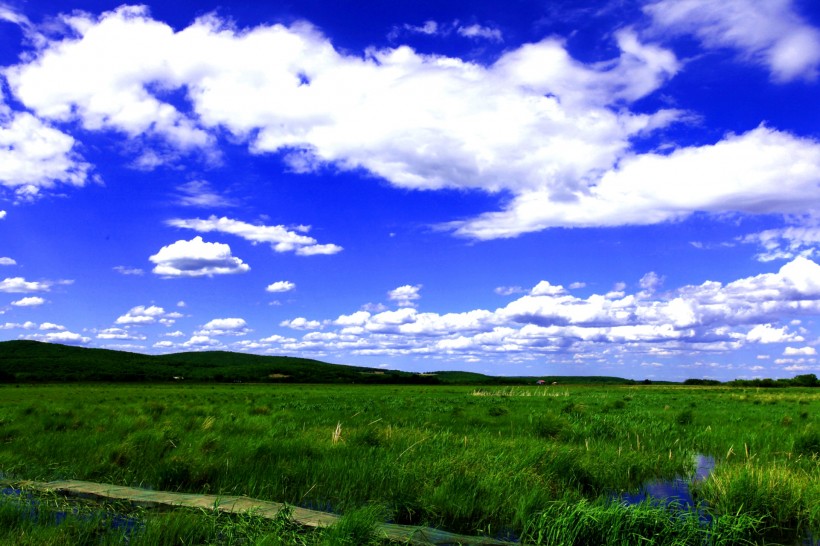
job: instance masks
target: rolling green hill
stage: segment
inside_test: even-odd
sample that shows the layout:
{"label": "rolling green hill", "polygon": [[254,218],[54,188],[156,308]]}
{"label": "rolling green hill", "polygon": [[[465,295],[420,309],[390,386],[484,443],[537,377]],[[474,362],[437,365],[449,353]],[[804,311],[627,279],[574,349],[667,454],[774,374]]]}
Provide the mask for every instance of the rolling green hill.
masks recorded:
{"label": "rolling green hill", "polygon": [[[155,382],[178,381],[209,382],[348,383],[379,384],[461,384],[492,385],[533,384],[538,377],[494,377],[471,372],[451,371],[420,374],[408,372],[333,364],[310,359],[282,356],[266,356],[219,351],[176,353],[165,355],[149,355],[103,349],[86,348],[23,340],[0,342],[0,382]],[[548,384],[554,381],[562,383],[632,383],[624,379],[608,377],[544,377]]]}

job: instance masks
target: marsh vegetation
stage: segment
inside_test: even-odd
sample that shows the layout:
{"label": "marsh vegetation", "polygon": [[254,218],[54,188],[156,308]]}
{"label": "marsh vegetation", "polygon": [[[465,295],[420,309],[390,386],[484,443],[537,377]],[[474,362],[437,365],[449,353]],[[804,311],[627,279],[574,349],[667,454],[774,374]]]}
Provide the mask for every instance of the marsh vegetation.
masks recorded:
{"label": "marsh vegetation", "polygon": [[[461,387],[298,385],[41,385],[0,387],[0,468],[6,480],[80,479],[160,489],[247,496],[344,514],[367,514],[383,521],[432,526],[456,532],[518,539],[528,544],[639,544],[638,536],[652,537],[656,544],[740,544],[760,541],[794,543],[809,533],[820,534],[820,392],[816,389],[767,389],[688,386],[625,386]],[[716,458],[715,472],[694,486],[696,498],[706,504],[711,524],[697,514],[647,502],[633,507],[612,500],[614,493],[637,490],[644,482],[691,474],[698,452]],[[294,530],[291,543],[326,540],[326,536]],[[251,544],[266,536],[264,524],[246,521],[245,527],[262,529]]]}

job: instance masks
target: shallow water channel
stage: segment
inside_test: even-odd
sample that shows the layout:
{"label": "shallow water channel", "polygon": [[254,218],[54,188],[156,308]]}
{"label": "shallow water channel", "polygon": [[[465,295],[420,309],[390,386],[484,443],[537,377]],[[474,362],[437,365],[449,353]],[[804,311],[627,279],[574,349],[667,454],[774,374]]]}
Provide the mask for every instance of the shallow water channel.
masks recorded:
{"label": "shallow water channel", "polygon": [[[694,499],[691,486],[706,479],[711,474],[715,467],[715,461],[713,457],[701,454],[695,454],[695,471],[689,476],[680,476],[670,480],[654,480],[643,484],[637,492],[631,493],[627,492],[618,494],[614,497],[628,504],[637,504],[649,498],[662,504],[677,504],[684,510],[696,508],[698,503]],[[711,518],[704,512],[700,511],[701,517],[707,521]]]}

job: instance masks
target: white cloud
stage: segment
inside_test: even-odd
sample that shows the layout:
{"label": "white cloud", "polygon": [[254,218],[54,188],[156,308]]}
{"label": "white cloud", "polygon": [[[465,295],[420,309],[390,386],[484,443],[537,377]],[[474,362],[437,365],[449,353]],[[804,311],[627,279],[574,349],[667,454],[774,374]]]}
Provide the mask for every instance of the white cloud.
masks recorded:
{"label": "white cloud", "polygon": [[404,285],[388,292],[388,299],[397,303],[401,307],[415,307],[415,302],[421,298],[419,291],[420,292],[422,285]]}
{"label": "white cloud", "polygon": [[0,210],[0,220],[4,220],[7,215],[7,212],[4,210]]}
{"label": "white cloud", "polygon": [[125,329],[119,328],[108,328],[97,333],[96,338],[99,339],[110,340],[114,339],[119,340],[137,340],[141,341],[146,339],[145,335],[135,333]]}
{"label": "white cloud", "polygon": [[45,302],[44,298],[33,296],[35,297],[25,297],[19,300],[11,302],[11,306],[24,307],[31,307],[43,305]]}
{"label": "white cloud", "polygon": [[[156,89],[163,89],[168,78],[173,78],[171,65],[162,65],[163,50],[175,49],[171,28],[143,17],[147,10],[141,7],[123,6],[102,16],[102,25],[83,13],[61,17],[68,30],[64,39],[49,42],[30,63],[8,68],[5,75],[15,94],[42,117],[60,121],[79,120],[87,130],[116,130],[135,140],[147,135],[160,135],[180,149],[208,147],[213,139],[173,106],[155,97],[147,88],[149,82],[159,84]],[[133,76],[141,73],[145,81]],[[55,90],[54,81],[62,82]]]}
{"label": "white cloud", "polygon": [[38,324],[28,321],[24,323],[11,323],[7,322],[3,324],[0,324],[0,330],[21,329],[31,330],[36,328]]}
{"label": "white cloud", "polygon": [[45,331],[63,331],[67,328],[61,325],[48,322],[43,322],[45,323],[40,324],[39,329]]}
{"label": "white cloud", "polygon": [[790,260],[797,256],[802,256],[810,258],[816,255],[820,246],[820,227],[812,225],[804,226],[791,226],[783,228],[766,230],[761,232],[747,235],[739,239],[742,243],[756,244],[762,247],[763,251],[756,255],[756,259],[763,262],[767,262],[781,259]]}
{"label": "white cloud", "polygon": [[790,372],[801,372],[813,370],[817,370],[820,366],[814,365],[811,366],[802,364],[794,364],[789,366],[784,367],[784,370]]}
{"label": "white cloud", "polygon": [[218,340],[213,339],[205,335],[194,335],[187,341],[181,344],[182,347],[190,349],[213,349],[222,347],[222,343]]}
{"label": "white cloud", "polygon": [[760,324],[753,327],[746,336],[747,341],[755,343],[761,343],[765,344],[774,343],[779,343],[791,341],[798,341],[802,339],[795,335],[788,332],[788,328],[784,326],[780,328],[776,328],[769,324]]}
{"label": "white cloud", "polygon": [[122,325],[142,325],[159,323],[168,326],[172,325],[177,319],[183,316],[175,312],[167,312],[161,307],[152,305],[150,306],[137,306],[132,308],[125,314],[117,318],[115,323]]}
{"label": "white cloud", "polygon": [[[77,119],[89,130],[115,129],[128,135],[159,134],[176,147],[210,146],[210,133],[223,132],[248,145],[253,153],[280,153],[297,173],[329,165],[342,170],[364,170],[399,187],[422,189],[459,188],[524,195],[540,191],[559,201],[585,190],[629,152],[632,139],[681,119],[682,113],[669,110],[646,113],[631,113],[628,104],[655,91],[680,69],[672,52],[640,42],[633,31],[616,32],[617,57],[589,65],[572,58],[561,40],[550,38],[509,50],[488,67],[453,57],[422,55],[407,46],[369,50],[359,55],[341,53],[328,39],[307,23],[237,29],[211,14],[178,31],[149,17],[146,8],[124,7],[97,17],[77,14],[64,18],[71,36],[48,41],[26,61],[6,71],[14,95],[39,115],[54,120]],[[184,89],[192,111],[182,112],[164,98],[166,93]],[[462,34],[496,36],[492,28],[462,25]],[[304,247],[304,254],[337,251],[334,245]],[[421,31],[440,32],[439,24],[425,24]],[[54,81],[66,81],[60,87],[48,84]]]}
{"label": "white cloud", "polygon": [[276,252],[295,252],[299,255],[334,254],[343,250],[339,246],[332,244],[318,244],[316,240],[302,233],[309,231],[310,226],[297,226],[296,230],[291,230],[281,225],[275,226],[255,225],[225,217],[221,218],[212,216],[207,219],[174,219],[167,222],[171,226],[193,230],[203,233],[215,232],[232,234],[254,243],[269,243]]}
{"label": "white cloud", "polygon": [[201,329],[195,333],[195,336],[203,336],[207,337],[214,336],[243,336],[250,332],[244,319],[240,318],[222,318],[220,319],[214,319],[203,325]]}
{"label": "white cloud", "polygon": [[555,296],[563,294],[566,292],[562,286],[558,285],[553,285],[547,281],[541,281],[529,291],[530,295],[535,296]]}
{"label": "white cloud", "polygon": [[300,330],[314,330],[322,327],[322,323],[318,321],[308,320],[303,317],[298,317],[294,319],[282,321],[279,326]]}
{"label": "white cloud", "polygon": [[[72,137],[46,124],[29,112],[13,112],[3,101],[2,93],[0,90],[0,185],[12,191],[17,201],[30,201],[40,196],[42,190],[51,190],[61,185],[81,187],[93,180],[92,167],[75,151],[76,143]],[[4,210],[0,218],[6,215]]]}
{"label": "white cloud", "polygon": [[11,293],[49,292],[55,284],[70,284],[74,281],[65,280],[57,281],[27,281],[21,277],[12,277],[0,281],[0,292]]}
{"label": "white cloud", "polygon": [[16,24],[21,27],[26,28],[30,26],[30,22],[25,15],[6,4],[0,4],[0,21],[4,21]]}
{"label": "white cloud", "polygon": [[[155,134],[182,151],[212,146],[214,134],[225,134],[257,154],[278,153],[296,173],[326,168],[367,172],[398,187],[416,189],[471,189],[498,194],[504,208],[445,225],[459,235],[477,239],[509,237],[553,227],[644,225],[681,219],[693,213],[800,214],[819,205],[820,142],[764,127],[702,146],[694,145],[664,153],[635,153],[633,141],[692,115],[675,110],[631,111],[634,102],[659,90],[682,66],[671,51],[642,41],[628,28],[614,33],[617,56],[591,64],[571,58],[565,43],[555,37],[509,49],[489,66],[441,55],[422,55],[406,45],[346,54],[307,22],[239,29],[211,14],[178,31],[150,18],[146,7],[123,7],[98,17],[76,14],[63,18],[71,30],[66,37],[44,39],[42,47],[6,72],[14,96],[39,116],[52,120],[78,119],[89,131],[113,129],[129,135]],[[335,253],[342,249],[281,226],[256,226],[235,220],[214,218],[172,221],[179,227],[230,233],[304,255]],[[780,54],[813,34],[785,0],[777,0],[772,26],[788,42],[759,46],[784,78],[792,74],[786,65],[801,66],[798,55]],[[729,0],[727,13],[737,13],[739,23],[724,33],[721,19],[710,6],[701,10],[706,22],[719,29],[717,42],[748,26],[743,21],[755,9],[749,1]],[[659,26],[664,12],[675,9],[694,15],[702,0],[682,0],[683,9],[661,1],[647,8]],[[184,90],[191,111],[180,111],[165,95]],[[440,34],[443,25],[430,21],[418,31]]]}
{"label": "white cloud", "polygon": [[[400,28],[405,32],[411,34],[436,35],[442,32],[438,23],[433,20],[429,20],[420,25],[405,24]],[[400,33],[398,28],[391,33],[391,38],[395,39]]]}
{"label": "white cloud", "polygon": [[798,79],[814,80],[820,65],[820,31],[812,26],[798,13],[792,0],[725,0],[719,3],[708,0],[663,0],[646,5],[643,10],[651,16],[657,31],[664,33],[693,34],[708,48],[730,48],[738,51],[743,59],[766,66],[775,80],[782,82]]}
{"label": "white cloud", "polygon": [[820,207],[820,194],[815,189],[820,182],[820,142],[806,138],[800,138],[762,126],[741,135],[730,135],[714,145],[676,149],[667,155],[652,153],[624,157],[617,166],[595,179],[596,185],[579,187],[567,192],[560,201],[552,190],[544,189],[527,190],[518,194],[505,211],[482,214],[475,219],[448,224],[460,235],[482,239],[514,236],[521,233],[555,227],[580,227],[654,224],[684,218],[696,211],[715,213],[740,212],[752,214],[800,214]]}
{"label": "white cloud", "polygon": [[503,34],[499,29],[492,27],[478,24],[464,25],[458,19],[448,23],[442,23],[432,20],[428,20],[420,25],[405,24],[401,26],[394,27],[387,37],[392,41],[397,41],[402,35],[419,35],[445,37],[455,34],[462,37],[477,40],[481,39],[499,43],[503,41]]}
{"label": "white cloud", "polygon": [[167,278],[174,277],[193,277],[243,273],[249,271],[250,267],[237,257],[232,256],[230,246],[226,244],[205,242],[198,236],[189,241],[181,240],[163,247],[156,254],[149,257],[150,261],[156,264],[153,273]]}
{"label": "white cloud", "polygon": [[114,266],[113,270],[123,275],[139,276],[144,274],[143,269],[126,266]]}
{"label": "white cloud", "polygon": [[297,340],[293,338],[288,338],[283,336],[277,335],[273,335],[260,340],[260,342],[265,343],[295,343]]}
{"label": "white cloud", "polygon": [[[645,290],[632,294],[594,294],[584,298],[575,297],[560,286],[543,281],[526,294],[495,310],[477,310],[444,314],[421,312],[412,306],[381,312],[358,311],[330,321],[311,320],[303,316],[280,325],[303,330],[323,330],[305,333],[300,340],[281,342],[282,349],[307,351],[340,351],[360,355],[406,355],[509,360],[514,357],[531,358],[547,355],[567,354],[580,357],[606,354],[608,359],[636,356],[643,361],[659,362],[664,356],[721,353],[748,345],[805,341],[801,335],[789,332],[787,324],[796,317],[820,314],[820,264],[798,257],[778,271],[740,279],[726,284],[710,281],[657,293]],[[641,355],[652,355],[648,361]]]}
{"label": "white cloud", "polygon": [[522,287],[518,286],[499,286],[494,289],[494,292],[499,295],[506,296],[526,292]]}
{"label": "white cloud", "polygon": [[788,347],[787,346],[784,350],[783,356],[813,356],[817,354],[815,348],[808,346],[800,348]]}
{"label": "white cloud", "polygon": [[212,188],[209,182],[202,180],[194,180],[185,183],[178,187],[179,194],[177,202],[183,206],[205,208],[225,208],[237,206],[237,203],[231,199],[217,193]]}
{"label": "white cloud", "polygon": [[642,277],[639,282],[640,287],[648,291],[653,292],[658,289],[664,284],[665,278],[661,276],[654,272],[649,272]]}
{"label": "white cloud", "polygon": [[476,39],[484,39],[495,42],[503,42],[503,34],[499,29],[477,24],[473,24],[468,26],[458,26],[457,33],[461,36]]}
{"label": "white cloud", "polygon": [[277,281],[267,286],[266,291],[273,293],[279,293],[291,291],[296,287],[295,283],[288,281]]}
{"label": "white cloud", "polygon": [[61,331],[57,332],[50,332],[46,334],[36,334],[25,336],[29,339],[46,342],[70,345],[86,345],[91,342],[91,338],[84,336],[80,334],[68,331]]}

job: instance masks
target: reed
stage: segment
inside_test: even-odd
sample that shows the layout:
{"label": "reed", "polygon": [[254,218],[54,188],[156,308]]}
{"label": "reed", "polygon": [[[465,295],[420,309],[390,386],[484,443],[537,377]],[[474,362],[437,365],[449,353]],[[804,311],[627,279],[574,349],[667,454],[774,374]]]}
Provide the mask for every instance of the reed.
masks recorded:
{"label": "reed", "polygon": [[[505,529],[519,534],[556,502],[584,501],[595,506],[621,491],[634,490],[647,480],[675,478],[692,472],[695,452],[712,455],[720,462],[714,475],[699,490],[715,516],[746,514],[778,533],[820,532],[817,444],[820,389],[793,389],[779,393],[724,387],[633,386],[483,388],[488,395],[478,395],[472,387],[261,385],[22,385],[0,389],[0,472],[5,478],[38,480],[77,479],[172,490],[249,496],[345,514],[377,502],[399,523],[430,525],[465,534]],[[783,425],[782,415],[795,416],[788,426]],[[778,501],[777,492],[790,492],[787,500]]]}

